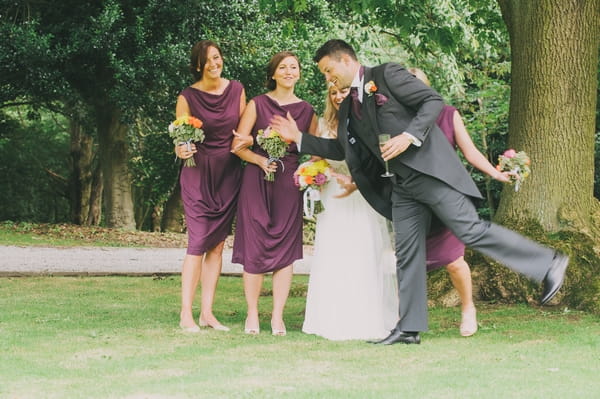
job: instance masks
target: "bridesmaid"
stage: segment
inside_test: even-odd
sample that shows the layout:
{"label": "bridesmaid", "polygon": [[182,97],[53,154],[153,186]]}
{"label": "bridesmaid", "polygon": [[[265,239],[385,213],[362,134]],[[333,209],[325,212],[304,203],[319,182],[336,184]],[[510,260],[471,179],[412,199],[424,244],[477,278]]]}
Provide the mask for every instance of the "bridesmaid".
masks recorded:
{"label": "bridesmaid", "polygon": [[[249,334],[259,334],[259,321],[258,302],[265,272],[273,272],[273,305],[271,321],[272,335],[286,335],[283,312],[291,284],[293,274],[292,265],[294,261],[302,258],[302,195],[293,182],[293,174],[298,166],[298,151],[295,143],[290,144],[287,154],[278,162],[268,163],[268,154],[255,144],[253,149],[244,148],[238,151],[240,142],[250,142],[249,135],[255,140],[258,130],[267,128],[273,115],[285,116],[289,113],[295,120],[299,128],[312,133],[316,131],[317,120],[312,106],[295,95],[294,88],[300,77],[300,64],[294,53],[285,51],[274,55],[268,63],[266,87],[269,91],[250,100],[238,126],[237,133],[240,137],[235,139],[232,147],[240,158],[246,161],[241,184],[232,261],[243,265],[244,288],[248,310],[244,331]],[[271,182],[264,179],[265,173],[275,171],[275,179]]]}
{"label": "bridesmaid", "polygon": [[[192,145],[191,151],[184,145],[175,147],[176,155],[183,160],[194,156],[196,167],[182,167],[180,177],[181,192],[188,233],[188,246],[182,269],[180,327],[186,332],[199,332],[201,327],[209,327],[221,331],[229,331],[228,327],[221,324],[214,315],[212,310],[218,279],[221,273],[224,242],[231,229],[239,192],[241,173],[241,161],[230,152],[233,136],[232,132],[237,125],[246,105],[245,89],[240,82],[223,78],[223,56],[218,44],[208,40],[202,40],[194,45],[191,52],[191,70],[196,82],[183,90],[178,97],[176,107],[176,116],[190,115],[202,119],[205,141]],[[192,306],[199,281],[201,285],[201,310],[197,325],[194,320]]]}

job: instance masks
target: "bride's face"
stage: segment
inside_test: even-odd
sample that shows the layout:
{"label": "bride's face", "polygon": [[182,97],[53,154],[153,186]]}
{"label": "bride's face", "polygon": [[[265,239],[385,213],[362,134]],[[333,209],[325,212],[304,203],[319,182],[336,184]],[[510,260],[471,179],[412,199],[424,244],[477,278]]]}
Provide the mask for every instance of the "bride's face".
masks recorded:
{"label": "bride's face", "polygon": [[349,88],[339,89],[335,86],[332,86],[329,90],[329,96],[332,103],[335,109],[338,110],[342,101],[343,101],[348,94],[350,89]]}

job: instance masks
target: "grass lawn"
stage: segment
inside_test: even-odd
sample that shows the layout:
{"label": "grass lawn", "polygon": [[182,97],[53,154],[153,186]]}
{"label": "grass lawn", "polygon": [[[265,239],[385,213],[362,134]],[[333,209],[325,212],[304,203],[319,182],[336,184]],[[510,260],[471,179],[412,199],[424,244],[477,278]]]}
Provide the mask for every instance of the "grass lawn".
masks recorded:
{"label": "grass lawn", "polygon": [[301,333],[307,278],[299,275],[294,278],[293,294],[286,309],[287,337],[272,337],[269,330],[271,296],[267,292],[261,299],[261,333],[258,337],[242,334],[245,311],[241,278],[221,277],[215,311],[223,323],[233,328],[225,333],[206,329],[198,334],[183,333],[178,328],[180,278],[176,276],[163,278],[141,277],[33,277],[0,279],[0,398],[368,398],[591,398],[600,396],[600,321],[598,317],[565,309],[479,304],[480,331],[472,338],[461,338],[458,333],[459,312],[458,308],[434,308],[430,310],[430,332],[424,334],[422,345],[377,346],[360,341],[334,342]]}

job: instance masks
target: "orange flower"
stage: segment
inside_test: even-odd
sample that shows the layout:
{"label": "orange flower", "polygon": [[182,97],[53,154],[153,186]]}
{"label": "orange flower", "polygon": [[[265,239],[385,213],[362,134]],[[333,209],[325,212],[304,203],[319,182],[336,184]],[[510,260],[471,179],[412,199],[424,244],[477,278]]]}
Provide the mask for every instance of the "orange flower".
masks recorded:
{"label": "orange flower", "polygon": [[188,123],[194,127],[195,128],[201,128],[203,124],[201,120],[197,118],[190,116],[188,119]]}
{"label": "orange flower", "polygon": [[365,91],[369,97],[370,96],[374,94],[378,89],[376,85],[372,79],[371,81],[367,82],[364,87]]}
{"label": "orange flower", "polygon": [[306,181],[307,182],[305,183],[309,185],[314,183],[314,179],[313,176],[305,176]]}

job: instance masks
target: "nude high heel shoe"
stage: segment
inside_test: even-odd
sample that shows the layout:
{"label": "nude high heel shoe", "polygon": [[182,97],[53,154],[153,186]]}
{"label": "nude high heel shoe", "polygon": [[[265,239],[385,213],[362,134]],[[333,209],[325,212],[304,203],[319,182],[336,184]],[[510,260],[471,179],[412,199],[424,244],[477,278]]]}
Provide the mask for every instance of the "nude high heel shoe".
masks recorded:
{"label": "nude high heel shoe", "polygon": [[283,329],[277,329],[273,327],[273,322],[271,322],[272,335],[275,336],[286,336],[287,332],[286,331],[285,325]]}
{"label": "nude high heel shoe", "polygon": [[207,322],[203,320],[201,316],[200,315],[199,322],[200,323],[198,323],[200,327],[207,327],[212,328],[217,331],[223,331],[225,332],[230,331],[230,328],[219,323],[220,324],[211,325]]}
{"label": "nude high heel shoe", "polygon": [[460,328],[460,332],[461,336],[466,337],[472,336],[477,332],[478,326],[476,316],[476,311],[475,307],[474,307],[466,311],[462,312]]}
{"label": "nude high heel shoe", "polygon": [[191,327],[184,326],[181,322],[179,325],[182,330],[187,333],[198,333],[201,331],[199,326],[198,325],[190,326]]}
{"label": "nude high heel shoe", "polygon": [[258,325],[256,328],[252,328],[248,327],[248,320],[246,319],[245,323],[244,332],[245,334],[252,335],[258,335],[260,332],[260,328]]}

